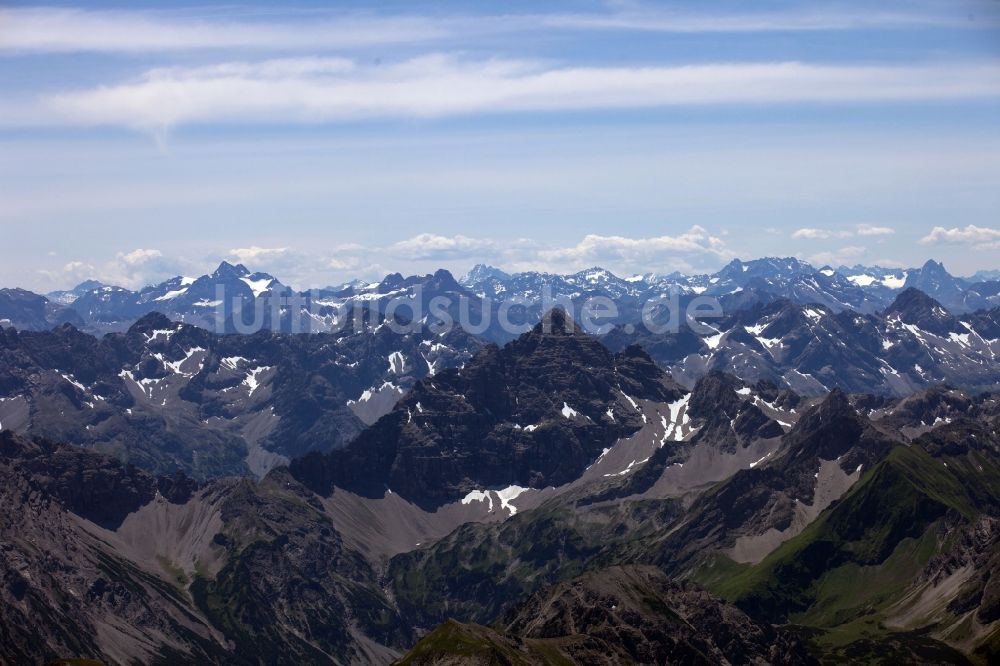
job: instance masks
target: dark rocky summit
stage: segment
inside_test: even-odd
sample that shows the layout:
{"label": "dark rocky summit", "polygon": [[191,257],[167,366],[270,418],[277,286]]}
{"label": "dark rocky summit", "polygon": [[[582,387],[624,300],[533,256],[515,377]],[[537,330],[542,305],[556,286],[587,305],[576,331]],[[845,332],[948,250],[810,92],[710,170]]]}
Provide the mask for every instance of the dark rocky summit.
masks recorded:
{"label": "dark rocky summit", "polygon": [[685,392],[662,373],[642,351],[634,347],[616,355],[578,329],[562,310],[554,309],[528,334],[502,348],[488,345],[461,370],[451,370],[420,381],[392,411],[341,451],[306,456],[291,463],[292,474],[322,495],[341,487],[372,497],[380,497],[388,490],[428,508],[458,499],[476,489],[513,486],[539,488],[571,482],[611,444],[638,431],[644,420],[628,402],[639,398],[665,402],[676,400]]}

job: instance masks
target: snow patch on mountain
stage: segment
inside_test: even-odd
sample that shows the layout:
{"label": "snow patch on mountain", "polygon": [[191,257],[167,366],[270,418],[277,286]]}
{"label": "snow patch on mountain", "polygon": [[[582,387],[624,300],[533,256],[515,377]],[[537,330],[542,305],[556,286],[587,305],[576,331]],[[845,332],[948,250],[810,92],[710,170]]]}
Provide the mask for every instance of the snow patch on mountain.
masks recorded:
{"label": "snow patch on mountain", "polygon": [[240,280],[250,288],[255,298],[259,297],[268,291],[271,284],[274,280],[270,277],[266,277],[255,280],[245,277],[241,277]]}
{"label": "snow patch on mountain", "polygon": [[249,388],[249,396],[252,396],[260,386],[259,376],[272,368],[269,366],[260,366],[249,371],[242,384]]}

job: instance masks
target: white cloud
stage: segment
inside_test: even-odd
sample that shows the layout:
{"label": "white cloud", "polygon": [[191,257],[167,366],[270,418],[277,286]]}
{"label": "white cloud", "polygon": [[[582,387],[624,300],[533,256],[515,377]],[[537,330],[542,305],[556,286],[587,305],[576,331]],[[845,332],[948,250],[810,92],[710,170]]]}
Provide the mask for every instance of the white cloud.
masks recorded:
{"label": "white cloud", "polygon": [[939,226],[935,226],[928,235],[921,239],[920,243],[925,245],[948,244],[965,244],[972,245],[976,249],[987,250],[1000,249],[1000,230],[987,227],[981,227],[970,224],[963,228],[954,227],[949,229]]}
{"label": "white cloud", "polygon": [[887,258],[883,257],[875,260],[872,265],[888,268],[898,268],[900,269],[908,267],[905,263],[896,259]]}
{"label": "white cloud", "polygon": [[149,52],[200,49],[272,49],[308,51],[475,39],[484,35],[543,31],[631,31],[677,33],[733,33],[783,31],[850,30],[878,27],[950,26],[981,27],[996,25],[995,17],[983,11],[976,22],[971,22],[960,12],[897,12],[858,8],[803,7],[779,12],[692,12],[626,7],[604,12],[483,15],[382,15],[325,11],[292,12],[264,17],[228,8],[226,12],[93,10],[47,7],[25,7],[0,10],[0,25],[5,26],[0,51],[65,53],[86,51],[109,52]]}
{"label": "white cloud", "polygon": [[[349,275],[352,277],[368,277],[372,272],[372,265],[367,263],[364,257],[360,256],[351,256],[346,254],[332,258],[327,261],[327,267],[333,270],[339,275]],[[364,269],[365,275],[359,273]]]}
{"label": "white cloud", "polygon": [[636,270],[662,269],[663,264],[679,259],[689,265],[702,264],[708,261],[715,263],[736,256],[725,245],[723,240],[699,226],[693,226],[688,231],[676,236],[663,236],[647,238],[630,238],[619,236],[586,235],[577,245],[562,248],[542,249],[537,251],[537,260],[546,264],[554,264],[583,268],[596,264],[610,264],[616,266],[634,266]]}
{"label": "white cloud", "polygon": [[270,247],[251,245],[243,248],[233,248],[220,256],[228,261],[242,264],[252,272],[260,272],[267,273],[279,279],[283,284],[304,288],[321,287],[322,276],[327,272],[327,261],[313,250],[288,247]]}
{"label": "white cloud", "polygon": [[857,235],[862,236],[882,236],[894,234],[895,230],[891,227],[870,225],[871,224],[859,224],[856,228]]}
{"label": "white cloud", "polygon": [[182,260],[166,257],[159,249],[144,249],[140,248],[129,252],[121,252],[117,253],[114,261],[102,266],[98,273],[98,279],[104,282],[132,288],[137,288],[179,275],[183,273],[184,264]]}
{"label": "white cloud", "polygon": [[14,124],[118,125],[160,132],[184,123],[324,123],[374,118],[436,117],[484,113],[536,112],[620,108],[644,108],[687,105],[822,103],[846,103],[1000,97],[1000,64],[953,64],[946,66],[880,66],[820,65],[795,62],[659,66],[577,67],[510,59],[468,60],[445,54],[432,54],[390,64],[372,65],[335,58],[285,59],[228,63],[190,68],[174,67],[147,71],[139,80],[50,95],[40,99],[39,106],[7,120]]}
{"label": "white cloud", "polygon": [[480,256],[486,253],[493,253],[496,249],[496,243],[489,239],[476,239],[460,235],[452,236],[441,236],[428,233],[424,233],[409,239],[398,242],[388,248],[390,252],[398,256],[411,259],[424,260],[467,258],[471,256]]}
{"label": "white cloud", "polygon": [[721,238],[700,227],[696,226],[678,235],[646,238],[588,235],[573,245],[559,246],[548,245],[529,239],[474,238],[463,236],[450,237],[426,233],[384,246],[351,244],[338,247],[328,257],[321,261],[314,257],[310,263],[315,266],[324,266],[336,274],[325,276],[327,281],[354,278],[377,279],[384,264],[389,270],[408,270],[412,272],[429,272],[442,267],[458,272],[465,270],[475,263],[490,263],[511,270],[534,270],[571,273],[597,264],[624,275],[639,272],[683,270],[692,271],[713,270],[735,256]]}
{"label": "white cloud", "polygon": [[147,263],[151,261],[163,257],[162,252],[155,249],[137,249],[130,252],[119,252],[117,255],[118,260],[125,265],[130,266],[139,266]]}
{"label": "white cloud", "polygon": [[858,246],[845,246],[838,249],[834,250],[817,253],[808,257],[808,261],[815,266],[822,266],[827,265],[836,267],[856,261],[866,253],[866,248]]}
{"label": "white cloud", "polygon": [[850,236],[852,232],[840,230],[841,231],[815,228],[800,228],[792,233],[792,238],[797,239],[827,239],[836,237],[839,238]]}
{"label": "white cloud", "polygon": [[117,252],[112,260],[101,263],[94,263],[78,260],[71,260],[64,264],[60,270],[43,270],[39,271],[53,287],[62,288],[73,286],[87,279],[96,279],[107,284],[137,289],[184,273],[184,269],[192,267],[184,259],[165,257],[161,251],[156,249],[139,248],[128,252]]}
{"label": "white cloud", "polygon": [[82,271],[90,273],[94,270],[93,265],[81,261],[75,260],[66,263],[63,268],[64,273],[76,273]]}
{"label": "white cloud", "polygon": [[66,263],[61,270],[43,270],[39,271],[51,284],[60,288],[69,288],[74,287],[85,280],[94,278],[96,274],[96,268],[91,264],[77,260],[73,260]]}
{"label": "white cloud", "polygon": [[284,247],[276,248],[267,248],[255,246],[244,248],[229,249],[229,255],[241,263],[263,259],[272,258],[286,254],[289,249]]}

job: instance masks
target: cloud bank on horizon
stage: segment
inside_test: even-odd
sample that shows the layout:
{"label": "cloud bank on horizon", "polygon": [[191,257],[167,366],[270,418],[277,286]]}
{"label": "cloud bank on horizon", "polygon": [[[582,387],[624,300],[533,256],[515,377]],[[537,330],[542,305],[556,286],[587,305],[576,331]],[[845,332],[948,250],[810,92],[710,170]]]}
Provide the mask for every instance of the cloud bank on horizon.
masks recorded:
{"label": "cloud bank on horizon", "polygon": [[[606,268],[620,276],[678,272],[690,275],[704,273],[732,259],[748,260],[758,258],[736,252],[725,240],[696,225],[680,235],[649,238],[633,238],[589,234],[571,246],[547,246],[527,238],[508,240],[437,235],[425,233],[384,246],[368,246],[352,243],[312,251],[288,247],[237,247],[194,259],[178,256],[165,256],[161,251],[145,247],[118,253],[108,261],[92,263],[74,260],[46,276],[72,285],[94,278],[104,283],[137,289],[180,275],[193,277],[208,273],[220,260],[245,264],[249,270],[270,273],[296,288],[320,288],[338,283],[317,281],[316,275],[337,275],[343,282],[357,278],[375,282],[404,266],[413,273],[429,273],[443,267],[461,276],[476,263],[485,263],[509,272],[534,271],[568,274],[595,267]],[[955,244],[992,250],[1000,246],[1000,231],[969,226],[963,229],[936,227],[919,242],[924,245]],[[866,251],[862,246],[848,245],[833,251],[820,251],[807,258],[818,268],[828,266],[839,268],[856,264]],[[856,230],[836,232],[838,237],[863,236],[887,236],[896,232],[890,228],[861,225]],[[885,268],[911,268],[919,266],[882,259],[873,263]],[[815,229],[799,229],[810,238],[831,238],[824,233],[814,236]],[[959,263],[956,273],[968,272]]]}
{"label": "cloud bank on horizon", "polygon": [[386,271],[462,270],[477,262],[563,273],[599,264],[624,274],[710,271],[736,256],[796,255],[818,264],[917,265],[931,255],[967,272],[999,266],[1000,247],[1000,7],[990,1],[927,2],[868,6],[862,3],[501,3],[319,7],[216,6],[123,8],[98,2],[59,6],[17,4],[0,9],[0,224],[12,241],[0,267],[0,283],[49,290],[88,276],[134,287],[230,258],[289,277],[305,288]]}

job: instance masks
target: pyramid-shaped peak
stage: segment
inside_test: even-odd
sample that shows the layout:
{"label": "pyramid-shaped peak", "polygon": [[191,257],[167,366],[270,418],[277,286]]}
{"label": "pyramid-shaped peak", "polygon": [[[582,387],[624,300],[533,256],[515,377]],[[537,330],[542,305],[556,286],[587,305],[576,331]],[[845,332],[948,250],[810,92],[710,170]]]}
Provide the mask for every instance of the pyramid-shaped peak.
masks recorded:
{"label": "pyramid-shaped peak", "polygon": [[442,290],[457,290],[461,289],[461,285],[456,281],[452,273],[445,269],[438,269],[428,281],[430,285]]}
{"label": "pyramid-shaped peak", "polygon": [[82,293],[105,286],[102,282],[92,279],[88,279],[80,283],[73,288],[72,291],[78,293]]}
{"label": "pyramid-shaped peak", "polygon": [[575,322],[566,311],[566,310],[560,307],[554,307],[543,314],[539,322],[535,326],[531,333],[538,335],[571,335],[582,334],[582,330],[577,326]]}
{"label": "pyramid-shaped peak", "polygon": [[799,420],[789,435],[796,439],[818,438],[818,441],[825,442],[822,447],[830,449],[833,445],[828,440],[834,440],[840,437],[846,441],[857,437],[865,426],[864,420],[852,406],[847,394],[835,387],[823,400],[822,402],[806,412]]}
{"label": "pyramid-shaped peak", "polygon": [[166,330],[174,328],[174,322],[160,312],[153,311],[145,315],[139,319],[128,329],[128,333],[140,333],[158,330]]}
{"label": "pyramid-shaped peak", "polygon": [[466,284],[474,284],[486,280],[494,279],[503,281],[511,278],[511,275],[496,267],[485,264],[477,264],[462,278],[462,282]]}
{"label": "pyramid-shaped peak", "polygon": [[378,285],[377,290],[380,293],[386,293],[389,291],[397,289],[404,285],[405,279],[403,275],[398,272],[394,272],[385,276]]}
{"label": "pyramid-shaped peak", "polygon": [[213,278],[220,279],[229,279],[246,277],[250,275],[250,271],[242,264],[232,264],[226,261],[222,261],[212,275]]}
{"label": "pyramid-shaped peak", "polygon": [[847,394],[840,387],[835,387],[829,393],[823,401],[819,404],[819,409],[829,412],[837,412],[850,411],[853,415],[854,411]]}
{"label": "pyramid-shaped peak", "polygon": [[936,300],[917,288],[909,287],[900,293],[885,311],[885,316],[898,315],[901,321],[905,323],[918,324],[929,318],[942,321],[952,318],[943,306]]}
{"label": "pyramid-shaped peak", "polygon": [[943,264],[933,259],[928,259],[923,266],[921,270],[928,272],[941,272],[945,273],[947,272]]}

